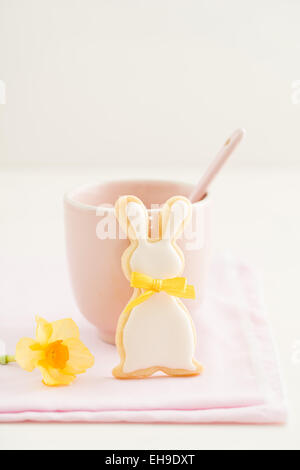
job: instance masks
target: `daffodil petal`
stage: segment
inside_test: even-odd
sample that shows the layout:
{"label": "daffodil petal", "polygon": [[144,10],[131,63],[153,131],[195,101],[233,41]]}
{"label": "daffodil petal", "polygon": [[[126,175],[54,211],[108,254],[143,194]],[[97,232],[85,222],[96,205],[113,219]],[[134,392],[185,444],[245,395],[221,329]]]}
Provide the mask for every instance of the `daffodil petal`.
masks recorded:
{"label": "daffodil petal", "polygon": [[36,347],[37,343],[33,339],[29,338],[22,338],[18,343],[16,347],[16,352],[15,356],[16,360],[20,367],[29,372],[31,372],[37,367],[38,363],[43,357],[43,351],[39,350],[35,350],[31,349],[32,346]]}
{"label": "daffodil petal", "polygon": [[52,323],[51,322],[52,330],[52,334],[49,341],[51,343],[59,340],[63,340],[63,341],[68,339],[71,338],[79,339],[80,336],[79,329],[75,322],[71,319],[62,319],[64,320],[59,320]]}
{"label": "daffodil petal", "polygon": [[84,373],[87,369],[92,367],[94,364],[94,357],[86,346],[78,339],[71,338],[63,342],[64,345],[68,347],[69,353],[69,359],[64,370],[65,373],[78,374]]}
{"label": "daffodil petal", "polygon": [[36,331],[36,341],[42,345],[47,345],[52,334],[52,325],[42,318],[40,317],[36,317],[37,326]]}
{"label": "daffodil petal", "polygon": [[50,368],[43,364],[42,366],[41,364],[38,366],[42,374],[44,384],[48,386],[64,386],[69,385],[76,379],[75,375],[66,374],[61,371],[57,369]]}

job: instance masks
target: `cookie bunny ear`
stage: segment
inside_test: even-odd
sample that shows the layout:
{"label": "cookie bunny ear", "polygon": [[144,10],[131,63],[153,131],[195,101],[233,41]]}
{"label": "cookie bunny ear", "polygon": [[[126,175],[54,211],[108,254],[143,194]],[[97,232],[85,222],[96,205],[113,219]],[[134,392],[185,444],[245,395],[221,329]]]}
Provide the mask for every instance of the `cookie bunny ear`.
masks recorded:
{"label": "cookie bunny ear", "polygon": [[175,196],[168,200],[165,204],[162,210],[161,220],[162,232],[162,239],[166,239],[175,240],[180,236],[191,217],[192,211],[192,206],[190,201],[186,198],[182,196]]}
{"label": "cookie bunny ear", "polygon": [[115,211],[116,217],[125,233],[130,240],[144,240],[148,239],[148,214],[146,209],[144,205],[141,200],[134,196],[121,196],[118,200],[115,205]]}

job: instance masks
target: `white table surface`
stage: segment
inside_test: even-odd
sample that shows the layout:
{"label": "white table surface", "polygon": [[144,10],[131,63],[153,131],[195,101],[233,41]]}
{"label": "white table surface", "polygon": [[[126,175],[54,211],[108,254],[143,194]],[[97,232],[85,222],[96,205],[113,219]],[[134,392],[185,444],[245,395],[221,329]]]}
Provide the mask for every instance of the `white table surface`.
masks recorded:
{"label": "white table surface", "polygon": [[[230,251],[256,265],[262,274],[266,301],[275,337],[277,341],[290,409],[289,424],[282,426],[191,425],[87,424],[0,424],[0,449],[241,449],[300,449],[300,362],[293,360],[293,352],[298,340],[300,346],[300,317],[299,284],[300,248],[299,237],[300,168],[237,168],[227,169],[219,177],[213,189],[213,218],[215,251]],[[26,254],[60,253],[64,252],[63,224],[61,198],[64,191],[82,183],[114,178],[145,177],[145,170],[137,171],[118,169],[103,172],[99,169],[31,169],[0,169],[0,254]],[[199,172],[196,168],[185,172],[174,169],[171,176],[166,170],[159,168],[159,178],[178,179],[194,182]],[[158,169],[147,171],[147,177],[158,177]]]}

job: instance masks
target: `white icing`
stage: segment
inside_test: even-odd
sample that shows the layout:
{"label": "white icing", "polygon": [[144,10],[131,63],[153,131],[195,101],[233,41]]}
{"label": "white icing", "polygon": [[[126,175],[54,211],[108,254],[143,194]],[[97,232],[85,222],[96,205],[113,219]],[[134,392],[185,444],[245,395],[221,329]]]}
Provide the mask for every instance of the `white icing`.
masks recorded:
{"label": "white icing", "polygon": [[183,261],[171,242],[184,220],[188,216],[189,206],[185,201],[179,200],[173,204],[166,223],[162,241],[149,242],[147,238],[148,225],[146,213],[141,205],[135,202],[130,202],[127,207],[127,214],[136,236],[139,240],[139,245],[131,257],[130,264],[132,271],[136,271],[144,273],[152,277],[161,279],[180,275],[183,269]]}
{"label": "white icing", "polygon": [[145,240],[139,243],[139,245],[132,255],[130,262],[130,266],[133,272],[134,271],[143,273],[157,279],[162,279],[174,277],[180,275],[183,269],[183,263],[182,259],[169,240],[162,240],[155,242],[149,242]]}
{"label": "white icing", "polygon": [[144,369],[157,366],[175,369],[195,370],[196,368],[193,363],[194,347],[194,336],[192,326],[186,312],[178,303],[175,298],[163,292],[152,295],[150,299],[133,308],[123,332],[123,342],[126,353],[125,363],[123,368],[125,373],[129,373],[140,369]]}
{"label": "white icing", "polygon": [[[132,309],[130,313],[126,324],[123,330],[123,342],[125,357],[123,368],[124,374],[152,367],[175,369],[182,369],[195,372],[196,367],[193,361],[195,344],[192,323],[186,311],[175,298],[163,292],[155,294],[147,300]],[[149,275],[155,279],[164,279],[179,276],[183,270],[183,259],[172,244],[189,212],[189,203],[180,200],[174,203],[169,213],[163,212],[165,218],[163,222],[164,232],[162,240],[152,242],[148,240],[148,221],[147,214],[142,205],[131,201],[127,207],[127,215],[135,235],[139,242],[130,259],[130,266],[131,270]]]}

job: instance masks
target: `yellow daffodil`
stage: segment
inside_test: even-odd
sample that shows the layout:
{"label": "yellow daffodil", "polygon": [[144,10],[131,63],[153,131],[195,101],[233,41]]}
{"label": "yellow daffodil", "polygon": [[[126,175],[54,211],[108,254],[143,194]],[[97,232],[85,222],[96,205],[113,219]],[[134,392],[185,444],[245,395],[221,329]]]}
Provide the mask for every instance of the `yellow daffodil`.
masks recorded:
{"label": "yellow daffodil", "polygon": [[48,386],[70,385],[75,379],[77,374],[81,374],[94,365],[94,358],[88,349],[80,340],[79,330],[75,322],[70,319],[61,320],[49,323],[41,317],[36,317],[37,326],[36,333],[36,340],[28,338],[24,338],[19,341],[16,347],[16,353],[15,358],[17,363],[26,371],[31,372],[38,367],[42,374],[44,384]]}

